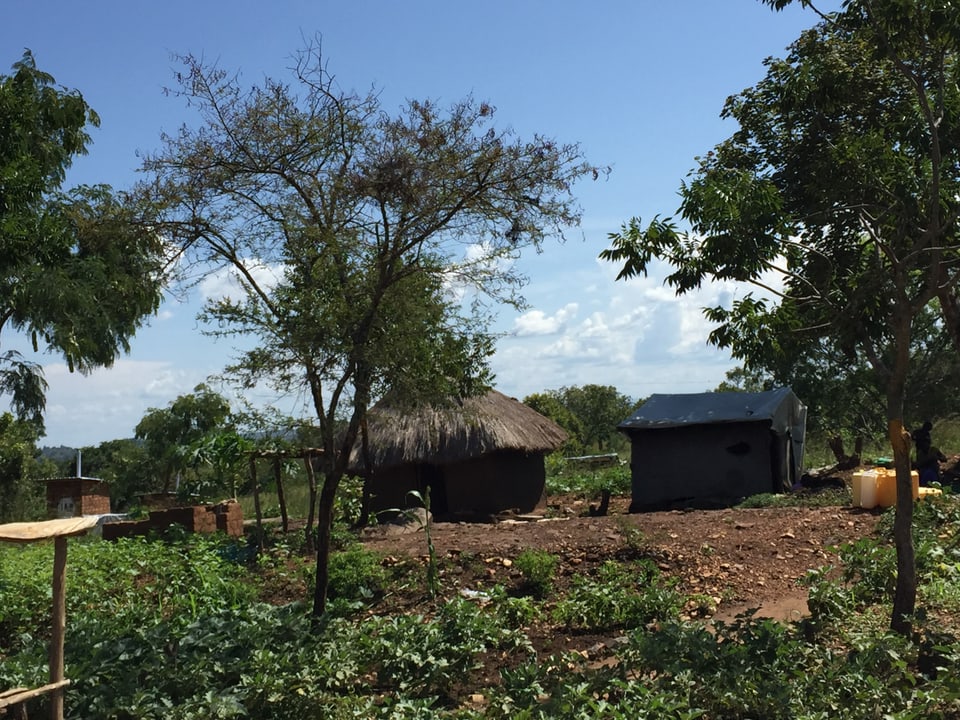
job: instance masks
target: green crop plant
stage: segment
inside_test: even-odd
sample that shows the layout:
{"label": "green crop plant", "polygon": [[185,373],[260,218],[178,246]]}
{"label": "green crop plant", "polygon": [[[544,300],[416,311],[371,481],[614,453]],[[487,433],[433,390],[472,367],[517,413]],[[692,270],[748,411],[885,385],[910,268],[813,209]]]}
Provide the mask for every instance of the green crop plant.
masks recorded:
{"label": "green crop plant", "polygon": [[647,561],[623,564],[608,560],[598,570],[596,577],[579,575],[574,577],[570,591],[557,602],[553,612],[554,620],[573,630],[592,631],[642,627],[654,621],[676,618],[684,603],[684,598],[675,589],[675,582],[662,578],[654,563]]}
{"label": "green crop plant", "polygon": [[343,600],[357,602],[368,602],[383,594],[389,576],[382,565],[381,555],[364,549],[361,544],[355,544],[349,548],[331,555],[329,566],[329,585],[328,592],[331,600]]}
{"label": "green crop plant", "polygon": [[527,549],[520,553],[514,560],[514,565],[520,573],[522,577],[521,591],[529,595],[542,599],[549,595],[553,588],[559,561],[558,557],[545,551],[533,549]]}

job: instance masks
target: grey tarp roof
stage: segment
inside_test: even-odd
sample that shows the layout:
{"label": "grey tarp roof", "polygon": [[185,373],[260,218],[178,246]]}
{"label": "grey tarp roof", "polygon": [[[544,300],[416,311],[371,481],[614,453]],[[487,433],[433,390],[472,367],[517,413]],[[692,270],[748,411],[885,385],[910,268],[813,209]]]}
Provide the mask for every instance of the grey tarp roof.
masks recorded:
{"label": "grey tarp roof", "polygon": [[805,408],[789,387],[762,392],[723,392],[688,394],[654,394],[631,416],[617,426],[622,431],[679,427],[703,424],[748,422],[770,420],[772,431],[782,434],[788,430],[799,431],[801,438],[805,421]]}

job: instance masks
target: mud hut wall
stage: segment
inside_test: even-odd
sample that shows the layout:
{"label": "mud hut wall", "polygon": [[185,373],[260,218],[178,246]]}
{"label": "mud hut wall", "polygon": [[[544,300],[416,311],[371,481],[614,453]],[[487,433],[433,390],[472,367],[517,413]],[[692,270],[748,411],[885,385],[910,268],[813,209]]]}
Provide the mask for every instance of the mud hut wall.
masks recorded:
{"label": "mud hut wall", "polygon": [[[369,494],[369,510],[371,514],[377,514],[396,509],[405,509],[418,507],[422,504],[408,493],[412,491],[420,491],[418,466],[414,464],[406,464],[378,470],[373,476],[365,480],[366,489]],[[385,514],[380,519],[392,519]]]}
{"label": "mud hut wall", "polygon": [[451,514],[492,514],[513,510],[528,513],[545,506],[545,471],[543,454],[503,451],[469,461],[454,463],[443,466],[443,478],[445,485],[448,509]]}
{"label": "mud hut wall", "polygon": [[630,433],[631,443],[632,511],[677,505],[704,506],[731,504],[740,498],[760,493],[776,492],[782,490],[782,477],[775,477],[774,467],[781,464],[775,460],[774,437],[768,422],[724,423],[656,429],[637,430]]}

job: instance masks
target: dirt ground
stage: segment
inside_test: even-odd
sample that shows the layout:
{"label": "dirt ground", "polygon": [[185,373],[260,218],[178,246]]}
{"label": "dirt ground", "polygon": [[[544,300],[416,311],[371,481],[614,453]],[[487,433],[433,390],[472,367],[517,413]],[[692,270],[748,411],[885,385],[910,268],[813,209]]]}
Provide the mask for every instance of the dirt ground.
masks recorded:
{"label": "dirt ground", "polygon": [[[697,510],[628,514],[628,499],[613,499],[608,516],[588,517],[586,501],[567,496],[551,499],[547,519],[502,521],[497,523],[432,523],[434,548],[447,574],[446,582],[461,583],[466,589],[481,582],[510,584],[520,577],[512,562],[524,549],[540,549],[561,557],[558,579],[589,571],[607,559],[643,556],[652,558],[666,576],[679,578],[681,592],[713,598],[715,619],[731,619],[748,608],[759,608],[758,615],[787,620],[806,614],[806,589],[797,583],[809,570],[836,563],[835,546],[872,534],[881,513],[848,507]],[[368,548],[393,556],[426,557],[424,531],[383,525],[366,531],[363,542]],[[468,573],[462,568],[469,563],[475,569]],[[470,563],[457,562],[469,557]]]}

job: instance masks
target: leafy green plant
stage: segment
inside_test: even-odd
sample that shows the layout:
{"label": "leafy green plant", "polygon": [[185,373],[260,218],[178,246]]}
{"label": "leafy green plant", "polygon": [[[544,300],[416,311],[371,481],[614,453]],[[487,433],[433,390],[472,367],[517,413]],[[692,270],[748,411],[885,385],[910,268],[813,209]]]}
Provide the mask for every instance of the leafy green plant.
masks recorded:
{"label": "leafy green plant", "polygon": [[896,582],[896,554],[893,547],[875,538],[862,538],[852,543],[847,543],[839,548],[838,554],[842,564],[842,579],[852,588],[855,600],[863,604],[874,604],[888,601],[893,594]]}
{"label": "leafy green plant", "polygon": [[552,591],[560,558],[545,551],[534,549],[528,549],[521,552],[514,560],[514,566],[522,575],[521,591],[538,598],[544,598]]}
{"label": "leafy green plant", "polygon": [[377,554],[367,550],[361,545],[356,544],[349,548],[332,554],[329,563],[329,596],[332,600],[369,601],[383,593],[387,579],[387,574],[381,563],[381,557]]}
{"label": "leafy green plant", "polygon": [[511,630],[521,630],[540,618],[542,614],[540,607],[532,598],[510,596],[502,586],[497,586],[488,593],[493,604],[493,613],[501,626]]}
{"label": "leafy green plant", "polygon": [[828,622],[835,622],[847,616],[855,606],[856,599],[854,591],[847,585],[831,577],[834,571],[833,566],[825,566],[815,570],[810,570],[803,579],[803,583],[808,589],[808,606],[811,622],[816,625]]}
{"label": "leafy green plant", "polygon": [[575,576],[570,590],[565,597],[558,601],[553,612],[553,619],[571,629],[596,631],[617,628],[638,628],[656,620],[664,620],[676,617],[683,605],[683,598],[673,587],[674,583],[662,579],[655,565],[648,561],[625,564],[607,560],[599,569],[596,577]]}
{"label": "leafy green plant", "polygon": [[615,496],[628,495],[631,491],[631,473],[628,465],[622,464],[585,472],[566,463],[560,471],[553,475],[548,474],[546,487],[548,494],[562,494],[573,493],[593,498],[605,492]]}
{"label": "leafy green plant", "polygon": [[460,682],[477,666],[480,654],[492,650],[528,652],[529,646],[525,636],[518,632],[503,628],[497,618],[465,600],[457,599],[444,604],[435,619],[430,620],[418,615],[404,615],[389,617],[372,617],[364,623],[364,633],[361,639],[365,660],[375,669],[378,686],[397,690],[408,696],[423,697],[446,694],[455,683]]}

